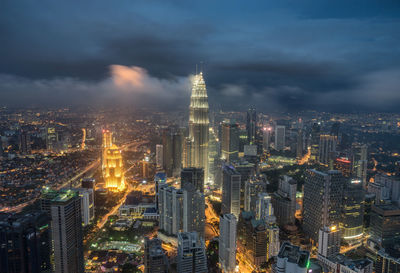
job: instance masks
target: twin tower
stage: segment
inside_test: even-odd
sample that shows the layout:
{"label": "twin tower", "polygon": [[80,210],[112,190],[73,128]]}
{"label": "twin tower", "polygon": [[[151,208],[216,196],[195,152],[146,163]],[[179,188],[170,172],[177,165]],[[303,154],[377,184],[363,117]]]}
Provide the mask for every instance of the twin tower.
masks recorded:
{"label": "twin tower", "polygon": [[209,109],[207,92],[205,83],[202,72],[201,72],[192,78],[192,89],[190,102],[189,125],[189,134],[185,141],[183,159],[184,168],[190,167],[203,168],[204,172],[205,182],[208,182],[209,172],[208,173],[209,165],[208,153],[209,133]]}

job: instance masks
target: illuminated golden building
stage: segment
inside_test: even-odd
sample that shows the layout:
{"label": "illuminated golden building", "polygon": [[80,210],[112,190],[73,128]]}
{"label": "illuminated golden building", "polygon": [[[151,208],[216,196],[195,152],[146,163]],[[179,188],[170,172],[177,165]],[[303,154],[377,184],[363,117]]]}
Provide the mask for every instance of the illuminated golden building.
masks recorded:
{"label": "illuminated golden building", "polygon": [[103,140],[102,145],[103,149],[102,164],[103,177],[105,182],[105,187],[113,191],[119,191],[125,189],[125,183],[123,167],[122,156],[121,152],[117,145],[112,143],[112,133],[108,130],[103,130]]}
{"label": "illuminated golden building", "polygon": [[122,155],[120,149],[114,144],[109,148],[105,148],[104,154],[103,165],[103,175],[105,182],[107,188],[113,191],[119,191],[125,189],[125,184],[123,168]]}

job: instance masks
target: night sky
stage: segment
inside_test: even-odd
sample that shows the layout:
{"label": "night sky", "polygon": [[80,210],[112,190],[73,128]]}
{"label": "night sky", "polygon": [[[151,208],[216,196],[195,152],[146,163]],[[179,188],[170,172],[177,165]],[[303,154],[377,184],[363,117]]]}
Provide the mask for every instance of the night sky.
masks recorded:
{"label": "night sky", "polygon": [[196,73],[196,63],[203,62],[203,70],[212,107],[227,110],[244,110],[251,105],[262,111],[297,111],[310,109],[341,112],[356,111],[400,111],[400,0],[359,1],[345,0],[259,0],[247,1],[135,0],[98,0],[90,1],[64,0],[0,0],[0,105],[23,106],[95,105],[100,104],[142,106],[164,109],[187,108],[190,94],[190,75]]}

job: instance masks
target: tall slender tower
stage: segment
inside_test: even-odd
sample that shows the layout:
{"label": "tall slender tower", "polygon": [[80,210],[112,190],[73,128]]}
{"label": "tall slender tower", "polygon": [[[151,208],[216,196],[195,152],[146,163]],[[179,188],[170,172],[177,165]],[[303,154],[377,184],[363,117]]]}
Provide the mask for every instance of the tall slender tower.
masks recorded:
{"label": "tall slender tower", "polygon": [[191,144],[191,151],[190,162],[186,165],[189,167],[204,168],[204,178],[206,183],[208,179],[208,153],[209,131],[209,109],[207,91],[203,76],[201,71],[200,73],[194,76],[192,83],[192,90],[190,104],[189,129],[189,137]]}

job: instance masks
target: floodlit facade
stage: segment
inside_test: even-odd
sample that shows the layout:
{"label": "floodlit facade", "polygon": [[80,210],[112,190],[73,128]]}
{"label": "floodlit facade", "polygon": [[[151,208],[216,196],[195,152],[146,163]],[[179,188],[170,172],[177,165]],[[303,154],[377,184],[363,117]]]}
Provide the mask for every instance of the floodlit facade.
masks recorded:
{"label": "floodlit facade", "polygon": [[103,162],[103,175],[105,182],[106,188],[115,191],[122,191],[125,187],[125,182],[123,168],[122,155],[120,149],[114,144],[109,148],[105,148]]}
{"label": "floodlit facade", "polygon": [[187,142],[190,147],[190,152],[186,152],[191,155],[185,159],[190,162],[185,162],[185,167],[190,167],[203,168],[205,181],[208,181],[208,153],[209,131],[209,109],[207,92],[205,82],[203,78],[202,71],[200,73],[194,76],[192,82],[192,90],[190,102],[189,129],[189,139]]}

